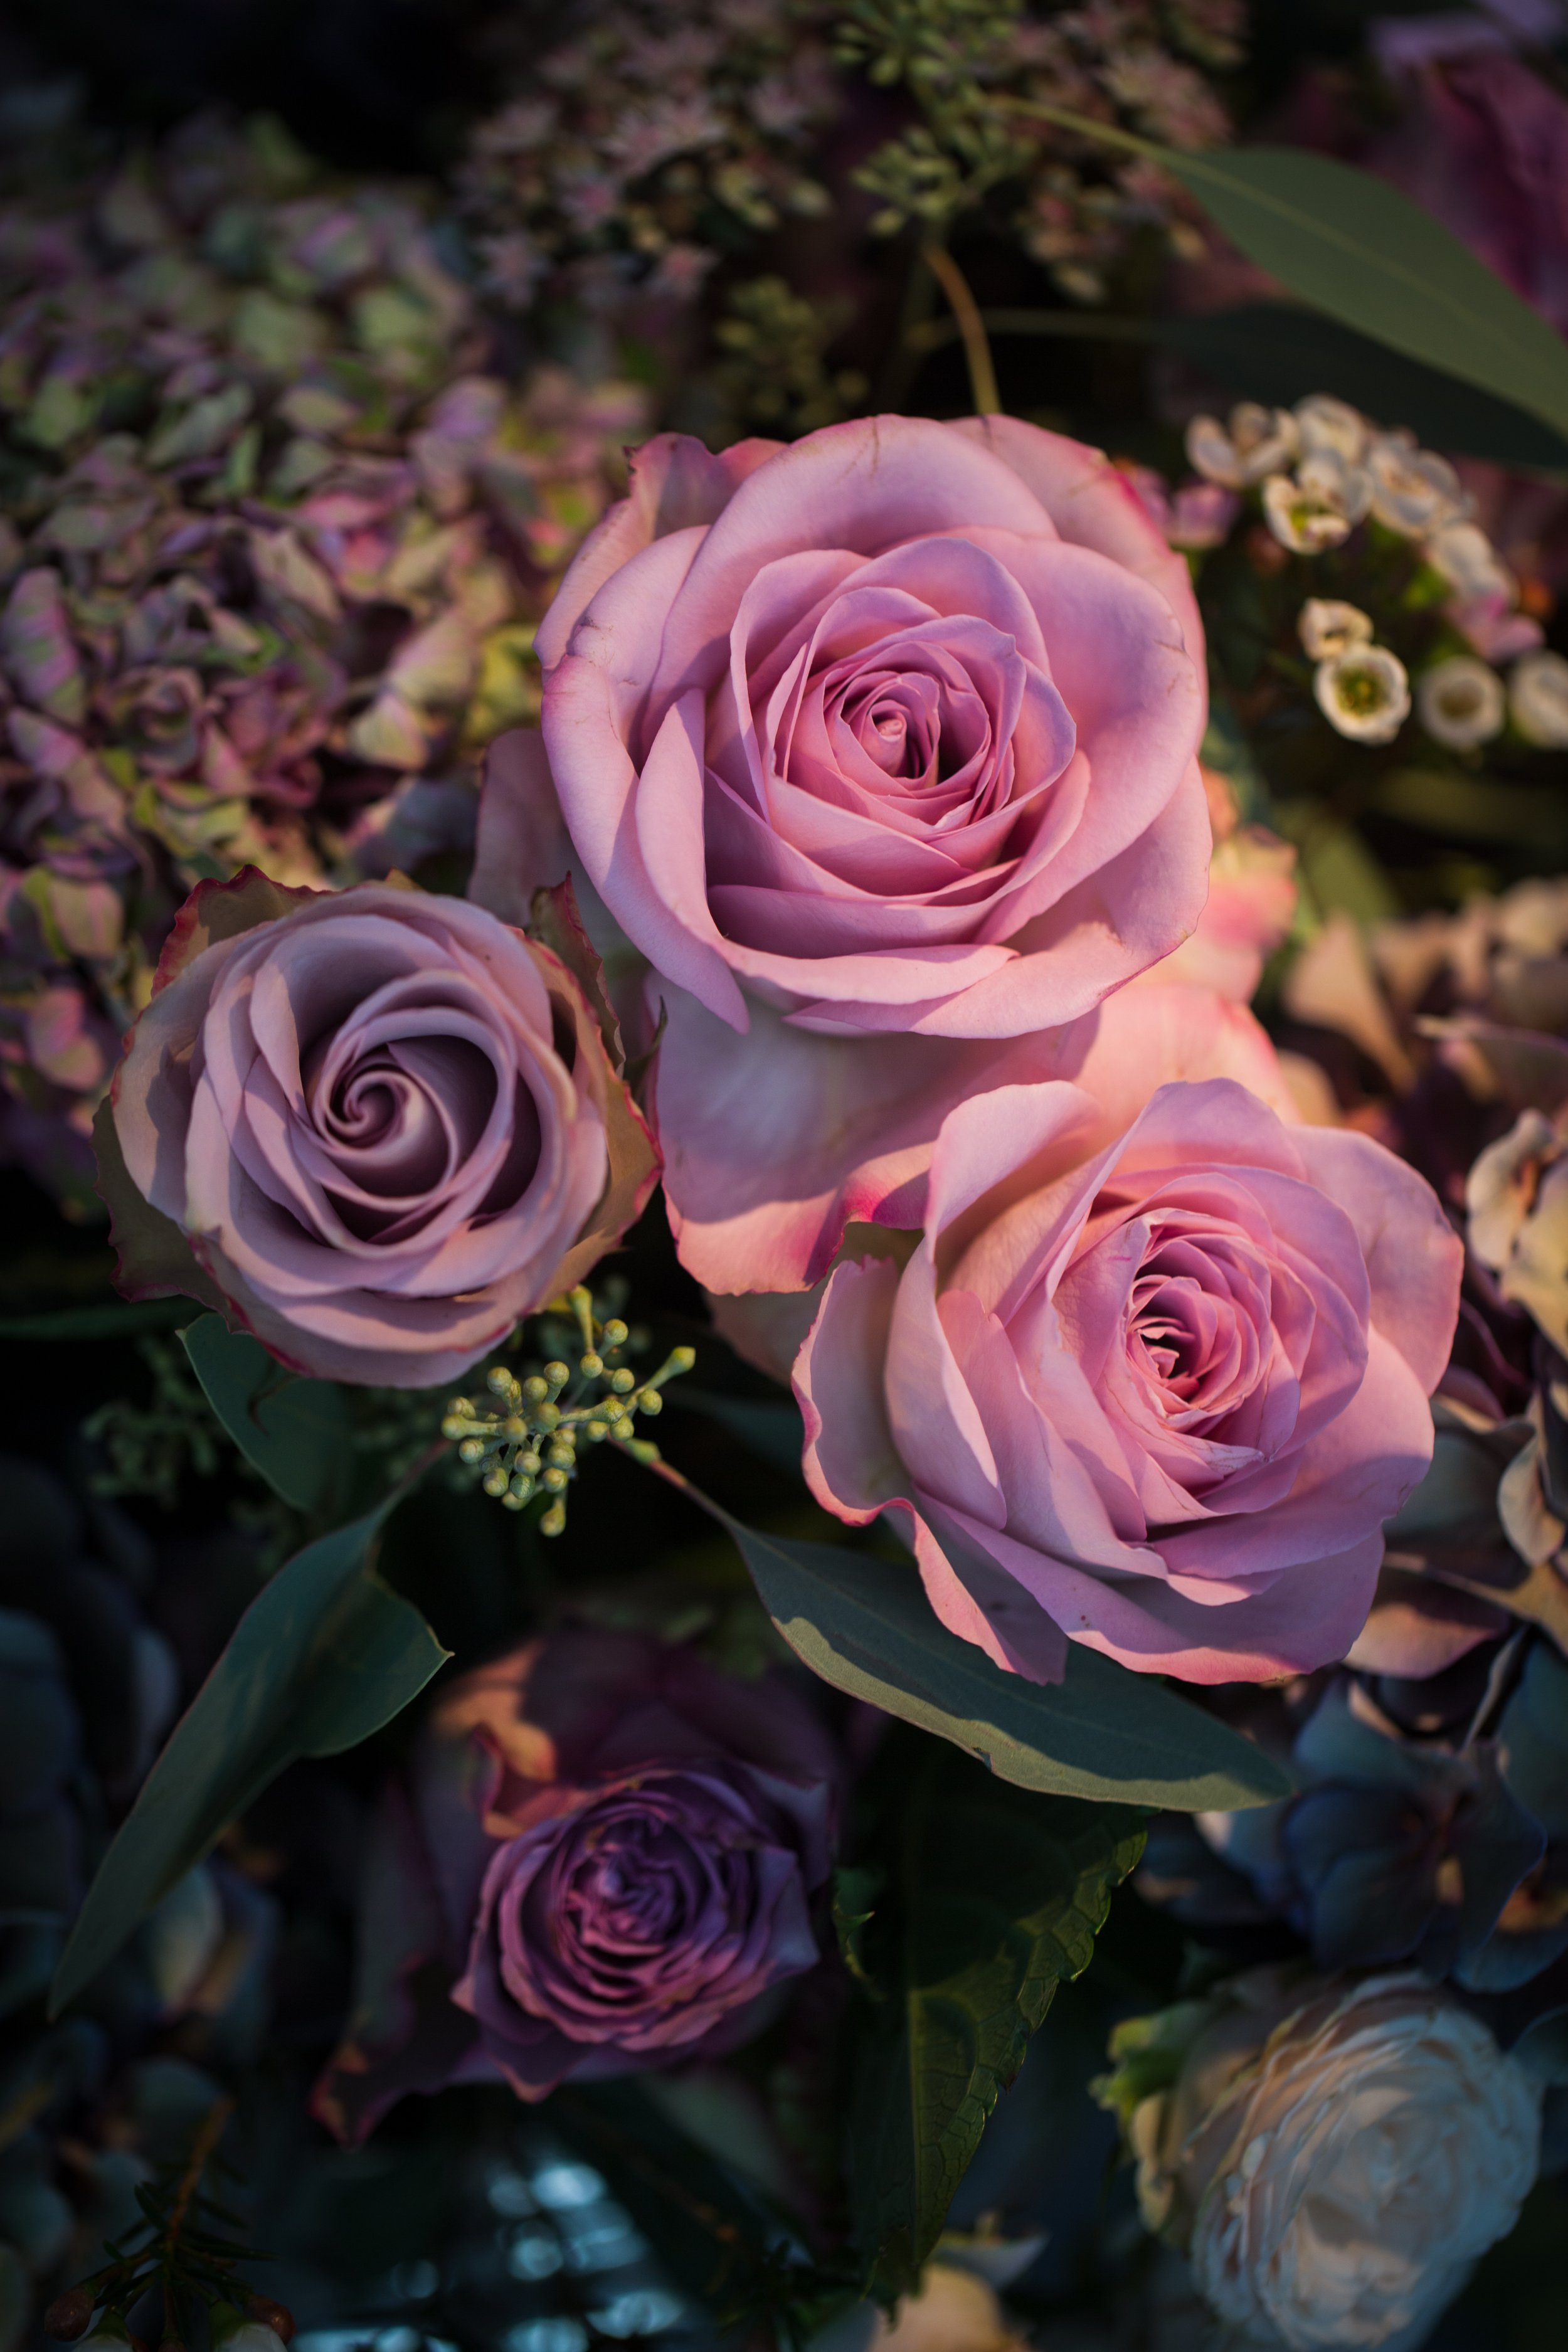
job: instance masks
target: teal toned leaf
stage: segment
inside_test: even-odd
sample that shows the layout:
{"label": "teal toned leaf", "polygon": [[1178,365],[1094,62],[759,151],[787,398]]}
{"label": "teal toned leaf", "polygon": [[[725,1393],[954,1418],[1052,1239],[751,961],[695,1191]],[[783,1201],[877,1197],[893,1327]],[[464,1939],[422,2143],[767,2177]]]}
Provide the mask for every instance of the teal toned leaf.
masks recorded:
{"label": "teal toned leaf", "polygon": [[290,1506],[308,1512],[323,1507],[347,1460],[348,1421],[342,1392],[334,1382],[298,1379],[287,1373],[258,1341],[245,1333],[231,1333],[216,1314],[201,1317],[181,1334],[192,1365],[216,1413],[247,1460]]}
{"label": "teal toned leaf", "polygon": [[1568,470],[1568,439],[1507,400],[1409,357],[1304,305],[1262,301],[1199,318],[1172,318],[1152,322],[1155,336],[1239,397],[1284,407],[1328,389],[1386,425],[1406,425],[1426,445],[1517,467]]}
{"label": "teal toned leaf", "polygon": [[369,1551],[391,1501],[379,1510],[310,1544],[278,1572],[248,1609],[217,1663],[173,1733],[98,1870],[60,1961],[51,1997],[56,2012],[89,1984],[149,1911],[208,1853],[225,1830],[290,1764],[303,1757],[331,1755],[366,1739],[416,1696],[447,1655],[419,1612],[373,1574]]}
{"label": "teal toned leaf", "polygon": [[1152,1677],[1133,1674],[1079,1644],[1070,1644],[1065,1683],[1040,1686],[999,1670],[979,1649],[949,1633],[933,1614],[914,1568],[868,1554],[760,1534],[725,1517],[765,1606],[790,1648],[824,1680],[963,1748],[1004,1779],[1025,1788],[1184,1810],[1236,1810],[1277,1801],[1291,1792],[1286,1774],[1257,1747]]}
{"label": "teal toned leaf", "polygon": [[1294,292],[1344,325],[1524,410],[1558,432],[1568,432],[1568,345],[1541,316],[1419,205],[1379,179],[1328,157],[1288,148],[1259,147],[1192,154],[1161,148],[1159,160],[1203,205],[1221,229],[1247,257]]}
{"label": "teal toned leaf", "polygon": [[857,2235],[873,2291],[888,2296],[913,2289],[999,2095],[1015,2078],[1059,1982],[1087,1969],[1114,1889],[1133,1867],[1143,1847],[1143,1826],[1132,1810],[1022,1793],[943,1752],[932,1750],[903,1812],[893,1923],[874,1948],[873,1973],[892,1997],[866,2015],[851,2105],[847,2162]]}

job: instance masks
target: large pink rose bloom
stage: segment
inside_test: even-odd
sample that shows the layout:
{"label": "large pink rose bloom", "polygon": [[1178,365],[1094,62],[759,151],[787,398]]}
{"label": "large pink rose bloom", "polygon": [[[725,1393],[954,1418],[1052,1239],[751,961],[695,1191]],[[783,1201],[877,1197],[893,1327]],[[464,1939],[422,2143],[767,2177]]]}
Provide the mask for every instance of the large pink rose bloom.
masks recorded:
{"label": "large pink rose bloom", "polygon": [[[831,427],[786,448],[753,442],[716,457],[669,436],[639,452],[632,493],[582,549],[540,634],[549,760],[577,859],[611,917],[654,967],[670,1015],[659,1076],[661,1120],[703,1151],[688,1097],[708,1079],[789,1101],[798,1153],[770,1172],[776,1198],[834,1197],[857,1163],[825,1135],[838,1103],[867,1081],[831,1045],[896,1035],[894,1123],[935,1137],[929,1100],[983,1082],[998,1044],[1070,1023],[1177,945],[1195,925],[1205,892],[1210,831],[1194,754],[1205,718],[1201,632],[1184,561],[1165,545],[1122,475],[1081,446],[1008,418],[945,424],[889,416]],[[707,1204],[691,1214],[678,1171],[669,1193],[687,1262],[718,1289],[814,1279],[795,1245],[757,1274],[704,1253]]]}
{"label": "large pink rose bloom", "polygon": [[1032,1680],[1058,1678],[1070,1638],[1139,1669],[1200,1682],[1263,1678],[1314,1668],[1344,1654],[1367,1616],[1383,1553],[1382,1527],[1426,1470],[1434,1442],[1427,1398],[1445,1368],[1457,1316],[1462,1250],[1426,1182],[1382,1147],[1346,1130],[1289,1128],[1243,1087],[1225,1079],[1163,1086],[1125,1131],[1107,1138],[1102,1110],[1068,1083],[1002,1089],[964,1105],[944,1122],[931,1167],[926,1234],[904,1270],[888,1258],[838,1267],[795,1370],[807,1430],[806,1475],[824,1506],[857,1525],[887,1511],[912,1544],[931,1604],[949,1628]]}
{"label": "large pink rose bloom", "polygon": [[180,1289],[203,1297],[300,1371],[352,1381],[418,1387],[448,1381],[597,1259],[636,1213],[653,1184],[657,1160],[574,979],[552,952],[467,902],[374,884],[334,895],[281,889],[249,871],[231,886],[202,886],[183,912],[160,968],[158,989],[132,1031],[98,1130],[102,1190],[113,1214],[122,1286],[136,1296]]}

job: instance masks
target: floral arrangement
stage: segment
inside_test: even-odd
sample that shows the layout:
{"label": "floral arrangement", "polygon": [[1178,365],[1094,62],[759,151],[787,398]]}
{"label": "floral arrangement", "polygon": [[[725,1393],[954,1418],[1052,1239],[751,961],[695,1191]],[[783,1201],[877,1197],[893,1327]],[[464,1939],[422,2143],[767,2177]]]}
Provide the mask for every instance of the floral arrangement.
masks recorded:
{"label": "floral arrangement", "polygon": [[[1553,2280],[1568,2136],[1568,656],[1556,614],[1568,361],[1537,310],[1405,196],[1302,145],[1233,142],[1247,26],[1233,6],[627,5],[551,29],[485,28],[488,86],[444,182],[382,181],[311,163],[278,125],[196,117],[152,147],[70,144],[0,210],[0,717],[5,725],[1,1332],[16,1371],[0,1471],[0,2352],[44,2339],[112,2352],[577,2352],[631,2340],[800,2349],[1527,2345]],[[1119,411],[1097,359],[1052,404],[1013,398],[1007,340],[1143,354]],[[1149,258],[1230,267],[1268,295],[1215,331]],[[816,222],[875,291],[845,342],[802,256]],[[1281,289],[1322,373],[1281,389]]]}

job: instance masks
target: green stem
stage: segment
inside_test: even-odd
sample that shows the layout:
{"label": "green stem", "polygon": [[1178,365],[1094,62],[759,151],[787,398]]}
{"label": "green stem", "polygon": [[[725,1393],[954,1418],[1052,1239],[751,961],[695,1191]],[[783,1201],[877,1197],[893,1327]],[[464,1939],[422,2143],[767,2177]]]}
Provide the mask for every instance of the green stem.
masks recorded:
{"label": "green stem", "polygon": [[939,245],[929,244],[922,248],[922,257],[941,285],[950,305],[964,347],[975,413],[985,416],[1003,413],[988,337],[983,319],[964,276],[951,255]]}

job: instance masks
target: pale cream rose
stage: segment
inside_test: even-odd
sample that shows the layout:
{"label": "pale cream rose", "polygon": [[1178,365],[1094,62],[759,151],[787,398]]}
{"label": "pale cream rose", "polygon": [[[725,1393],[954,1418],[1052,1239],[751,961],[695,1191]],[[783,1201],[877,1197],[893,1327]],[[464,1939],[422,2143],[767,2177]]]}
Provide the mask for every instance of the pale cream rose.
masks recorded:
{"label": "pale cream rose", "polygon": [[1237,2341],[1310,2352],[1327,2347],[1414,2352],[1483,2251],[1511,2230],[1539,2167],[1540,2095],[1521,2066],[1502,2053],[1484,2024],[1439,1989],[1412,1972],[1328,1981],[1290,1969],[1258,1969],[1228,1981],[1207,1999],[1120,2029],[1111,2049],[1119,2069],[1099,2089],[1121,2112],[1139,2166],[1139,2198],[1148,2223],[1187,2251],[1196,2284]]}

